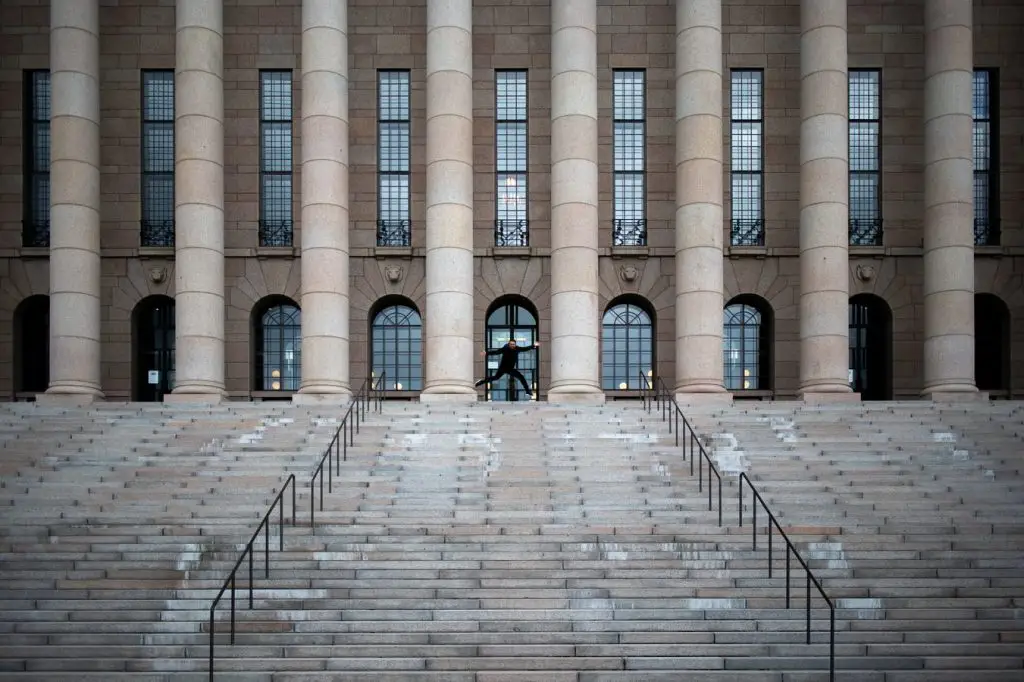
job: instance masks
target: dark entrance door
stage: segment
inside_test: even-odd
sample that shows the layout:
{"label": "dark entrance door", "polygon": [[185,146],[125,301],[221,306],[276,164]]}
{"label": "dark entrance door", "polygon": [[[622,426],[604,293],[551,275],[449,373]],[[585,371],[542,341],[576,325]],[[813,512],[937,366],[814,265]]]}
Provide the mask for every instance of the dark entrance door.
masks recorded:
{"label": "dark entrance door", "polygon": [[173,389],[175,376],[174,356],[175,344],[175,304],[173,299],[165,296],[155,296],[145,299],[137,305],[134,315],[134,330],[136,354],[135,369],[135,401],[159,401]]}
{"label": "dark entrance door", "polygon": [[15,369],[17,378],[15,391],[19,393],[41,393],[47,391],[49,380],[49,298],[45,295],[34,295],[24,300],[18,307],[15,313],[16,342]]}
{"label": "dark entrance door", "polygon": [[982,391],[1000,392],[1009,390],[1009,311],[1004,302],[994,294],[975,294],[975,375],[977,388]]}
{"label": "dark entrance door", "polygon": [[[537,339],[537,319],[535,314],[524,306],[513,302],[507,302],[496,305],[488,315],[486,325],[486,342],[488,350],[503,346],[510,338],[514,338],[518,346],[531,346]],[[517,380],[505,376],[487,389],[485,399],[489,401],[511,401],[527,398]],[[538,350],[520,354],[517,368],[525,377],[534,395],[538,393]],[[486,356],[486,371],[489,376],[497,371],[500,358],[496,356]],[[515,381],[515,390],[509,391]]]}
{"label": "dark entrance door", "polygon": [[852,376],[852,390],[860,393],[863,400],[891,400],[891,352],[890,347],[891,325],[891,313],[887,304],[879,297],[867,294],[860,294],[852,298],[849,305],[849,328],[850,368]]}

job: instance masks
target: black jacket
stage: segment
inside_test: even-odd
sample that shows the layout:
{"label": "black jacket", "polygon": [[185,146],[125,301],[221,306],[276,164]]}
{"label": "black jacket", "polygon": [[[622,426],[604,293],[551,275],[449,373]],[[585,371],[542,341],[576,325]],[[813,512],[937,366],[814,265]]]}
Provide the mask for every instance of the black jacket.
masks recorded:
{"label": "black jacket", "polygon": [[535,349],[536,345],[512,348],[507,344],[499,348],[487,351],[487,355],[501,355],[501,359],[499,363],[498,371],[507,371],[516,368],[519,353],[530,351]]}

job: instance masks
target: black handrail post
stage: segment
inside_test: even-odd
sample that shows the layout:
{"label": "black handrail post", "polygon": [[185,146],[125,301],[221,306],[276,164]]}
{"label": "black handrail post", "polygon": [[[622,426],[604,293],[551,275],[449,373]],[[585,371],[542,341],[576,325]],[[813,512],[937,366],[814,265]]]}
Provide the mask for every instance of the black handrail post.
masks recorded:
{"label": "black handrail post", "polygon": [[[691,431],[689,439],[690,443],[690,475],[692,476],[694,472],[694,461],[697,457],[694,447],[694,439]],[[677,432],[677,438],[678,436],[678,430]]]}
{"label": "black handrail post", "polygon": [[830,604],[830,682],[834,682],[835,678],[835,610],[834,606]]}
{"label": "black handrail post", "polygon": [[773,576],[772,563],[772,553],[773,545],[772,538],[773,540],[772,531],[772,520],[770,517],[768,524],[768,576],[770,580]]}
{"label": "black handrail post", "polygon": [[807,571],[806,586],[806,638],[807,644],[811,644],[811,576],[809,571]]}
{"label": "black handrail post", "polygon": [[757,501],[756,497],[752,503],[752,528],[753,550],[756,551],[757,547],[757,533],[756,529],[757,515]]}
{"label": "black handrail post", "polygon": [[253,609],[253,591],[252,587],[254,580],[254,561],[252,552],[248,550],[248,560],[249,604],[249,608]]}
{"label": "black handrail post", "polygon": [[230,625],[230,642],[233,646],[235,642],[235,606],[236,602],[235,587],[235,576],[232,574],[231,581],[230,601],[231,605],[230,614],[231,618]]}
{"label": "black handrail post", "polygon": [[[284,502],[282,498],[278,506],[279,510],[279,538],[280,544],[279,551],[283,552],[284,548]],[[283,494],[284,489],[282,489]]]}
{"label": "black handrail post", "polygon": [[269,515],[264,521],[265,541],[265,579],[269,579],[269,561],[270,539],[270,526]]}
{"label": "black handrail post", "polygon": [[209,663],[208,667],[209,673],[209,680],[212,682],[214,678],[214,660],[215,638],[215,621],[214,617],[215,609],[215,604],[210,609],[209,645]]}
{"label": "black handrail post", "polygon": [[333,462],[331,458],[327,456],[328,468],[329,472],[328,477],[328,493],[332,493],[333,479]]}
{"label": "black handrail post", "polygon": [[786,609],[790,609],[790,596],[791,588],[790,583],[791,579],[790,577],[791,573],[790,564],[790,548],[787,542],[786,551]]}
{"label": "black handrail post", "polygon": [[720,474],[718,477],[718,495],[719,525],[722,526],[723,520],[722,490],[722,480]]}
{"label": "black handrail post", "polygon": [[294,527],[296,524],[297,504],[296,501],[297,490],[296,492],[297,484],[294,474],[291,474],[290,477],[291,484],[292,502],[292,526]]}
{"label": "black handrail post", "polygon": [[322,513],[323,509],[323,505],[324,493],[323,488],[324,478],[322,474],[322,466],[323,462],[322,461],[318,473],[319,473],[320,495],[320,505],[319,509]]}
{"label": "black handrail post", "polygon": [[743,486],[745,477],[745,473],[741,472],[739,476],[738,493],[738,508],[739,526],[743,527]]}

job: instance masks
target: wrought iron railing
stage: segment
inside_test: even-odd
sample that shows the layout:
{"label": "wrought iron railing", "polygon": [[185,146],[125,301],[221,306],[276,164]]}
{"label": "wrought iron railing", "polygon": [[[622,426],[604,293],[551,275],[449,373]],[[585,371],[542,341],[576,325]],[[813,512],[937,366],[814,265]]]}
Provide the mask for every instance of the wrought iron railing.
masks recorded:
{"label": "wrought iron railing", "polygon": [[259,225],[259,245],[262,247],[289,247],[293,245],[293,221],[289,220],[260,220]]}
{"label": "wrought iron railing", "polygon": [[731,233],[730,244],[733,246],[765,246],[765,240],[764,221],[761,219],[733,219],[731,222]]}
{"label": "wrought iron railing", "polygon": [[752,514],[752,530],[753,550],[757,551],[757,510],[758,502],[768,516],[767,532],[768,540],[768,576],[770,580],[773,576],[773,560],[772,527],[774,526],[786,544],[786,583],[785,588],[786,610],[791,607],[791,555],[795,557],[804,570],[806,578],[806,601],[805,605],[806,623],[806,642],[811,645],[811,585],[813,584],[829,609],[829,680],[835,682],[835,606],[805,561],[800,555],[768,506],[745,473],[741,472],[739,478],[739,526],[743,526],[743,504],[744,482],[748,486],[755,500],[751,506]]}
{"label": "wrought iron railing", "polygon": [[980,246],[998,246],[1000,241],[1000,233],[997,224],[987,218],[975,218],[973,224],[975,245]]}
{"label": "wrought iron railing", "polygon": [[264,551],[264,578],[270,578],[270,518],[276,507],[279,511],[279,552],[284,550],[284,495],[290,486],[292,495],[292,526],[296,525],[296,482],[294,474],[290,474],[246,545],[209,609],[209,680],[214,680],[215,630],[215,609],[226,591],[230,588],[230,643],[234,645],[236,629],[236,589],[237,573],[244,559],[248,556],[248,608],[253,609],[254,559],[254,545],[262,530],[265,534]]}
{"label": "wrought iron railing", "polygon": [[647,246],[647,226],[646,219],[615,219],[613,222],[613,246]]}
{"label": "wrought iron railing", "polygon": [[347,449],[354,444],[354,440],[372,402],[374,411],[380,412],[382,405],[386,373],[382,373],[376,380],[370,378],[364,379],[360,388],[354,396],[342,421],[312,475],[310,482],[310,531],[315,533],[315,515],[318,507],[317,502],[316,488],[319,480],[319,511],[323,512],[324,488],[324,465],[327,464],[327,481],[328,493],[332,492],[334,471],[340,471],[340,463],[347,460]]}
{"label": "wrought iron railing", "polygon": [[525,219],[518,220],[498,219],[495,222],[494,238],[496,247],[525,247],[529,246],[529,221]]}
{"label": "wrought iron railing", "polygon": [[644,408],[649,413],[654,405],[660,410],[663,420],[668,422],[669,432],[675,434],[675,447],[681,447],[683,460],[687,461],[687,443],[689,447],[690,475],[694,475],[694,465],[696,461],[700,493],[704,488],[704,473],[705,463],[708,470],[707,478],[708,488],[708,511],[713,511],[713,498],[712,475],[716,479],[717,487],[719,525],[723,525],[722,486],[722,479],[720,474],[696,433],[686,418],[678,404],[665,385],[663,379],[657,377],[652,380],[640,372],[641,382],[641,397]]}
{"label": "wrought iron railing", "polygon": [[411,225],[410,220],[378,219],[377,224],[377,238],[376,242],[377,246],[388,247],[407,247],[411,245]]}
{"label": "wrought iron railing", "polygon": [[22,246],[32,248],[44,248],[50,246],[50,222],[23,221],[22,242]]}
{"label": "wrought iron railing", "polygon": [[155,220],[143,220],[141,223],[141,247],[173,247],[175,244],[175,225],[173,220],[153,221]]}
{"label": "wrought iron railing", "polygon": [[866,219],[862,218],[852,219],[849,220],[849,245],[854,246],[881,246],[883,243],[883,222],[881,218],[874,218]]}

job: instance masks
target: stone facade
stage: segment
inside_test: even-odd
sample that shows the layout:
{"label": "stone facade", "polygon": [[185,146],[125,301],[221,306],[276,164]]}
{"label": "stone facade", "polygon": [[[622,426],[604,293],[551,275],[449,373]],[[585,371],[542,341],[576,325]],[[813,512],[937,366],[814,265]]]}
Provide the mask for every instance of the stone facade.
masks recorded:
{"label": "stone facade", "polygon": [[[334,245],[333,267],[343,267],[347,250],[348,284],[316,304],[322,312],[334,301],[349,301],[347,324],[327,325],[321,363],[347,338],[347,376],[309,378],[328,393],[356,388],[368,373],[370,315],[384,296],[405,296],[430,321],[428,250],[443,244],[432,230],[428,205],[454,206],[427,192],[430,159],[470,162],[472,215],[473,341],[482,348],[486,311],[501,296],[522,296],[538,310],[540,341],[551,342],[554,325],[577,336],[599,328],[601,313],[610,302],[630,294],[647,302],[654,317],[656,371],[673,388],[704,384],[700,362],[677,377],[677,345],[697,332],[677,331],[677,231],[677,129],[677,8],[677,0],[600,0],[596,1],[597,225],[587,234],[552,237],[553,201],[570,201],[553,189],[553,92],[572,92],[552,81],[553,3],[574,23],[587,0],[472,0],[471,159],[458,159],[459,149],[427,149],[427,119],[464,114],[428,105],[428,87],[449,88],[447,56],[428,56],[428,0],[347,0],[347,205],[347,243]],[[266,296],[285,296],[298,303],[318,278],[302,276],[304,201],[302,138],[317,128],[302,124],[303,79],[303,0],[223,0],[223,325],[195,331],[197,338],[224,334],[223,388],[231,399],[255,397],[251,311]],[[801,295],[801,226],[808,218],[800,184],[814,181],[801,167],[802,76],[814,71],[800,60],[810,44],[800,1],[721,0],[723,186],[722,301],[749,294],[763,298],[772,308],[769,388],[775,397],[795,397],[809,379],[801,370],[801,339],[814,329],[801,329]],[[925,181],[942,170],[927,170],[925,119],[949,113],[941,107],[926,113],[926,76],[957,66],[926,64],[927,40],[964,34],[943,31],[941,22],[972,5],[968,0],[822,0],[833,10],[846,13],[847,68],[881,68],[883,247],[849,246],[846,264],[849,297],[866,292],[883,298],[892,311],[892,396],[919,397],[930,380],[952,382],[958,377],[926,367],[926,292],[942,292],[943,282],[925,282],[924,253],[942,246],[925,240],[926,209],[942,199],[927,196]],[[207,237],[178,230],[178,248],[140,248],[140,69],[180,69],[175,49],[182,46],[181,7],[214,3],[161,0],[109,0],[99,3],[99,391],[108,400],[133,398],[132,312],[141,300],[153,294],[175,296],[182,247]],[[76,13],[59,0],[5,0],[0,15],[0,400],[15,397],[15,369],[25,349],[16,349],[15,311],[24,298],[52,292],[58,250],[22,246],[23,192],[24,71],[56,68],[53,58],[70,59],[50,46],[51,10]],[[973,1],[973,66],[998,69],[1001,243],[973,249],[974,290],[999,296],[1009,309],[1011,358],[1024,358],[1024,134],[1024,65],[1019,58],[1024,6],[1016,0]],[[764,246],[731,247],[729,233],[729,69],[764,68]],[[494,248],[495,166],[494,69],[529,69],[529,248]],[[377,69],[411,69],[411,247],[376,247]],[[293,71],[294,247],[259,247],[259,69],[289,69]],[[612,73],[617,68],[646,69],[647,246],[612,247]],[[596,309],[580,320],[552,319],[553,293],[573,288],[551,274],[556,250],[586,242],[596,238]],[[578,367],[552,368],[552,351],[540,354],[539,384],[544,395],[554,380],[586,385]],[[933,306],[934,338],[961,333],[973,313]],[[1013,362],[1009,388],[1024,396],[1024,363]],[[73,299],[51,297],[51,314],[75,315]],[[446,3],[438,19],[454,24],[463,1]],[[967,342],[956,341],[954,365],[968,367]],[[567,142],[558,147],[559,161],[586,154]],[[589,268],[577,253],[562,257],[563,268]],[[73,253],[67,274],[91,278]],[[51,381],[68,379],[60,361],[51,363]],[[465,367],[456,367],[451,382],[465,389]],[[204,282],[206,297],[217,298],[216,283]],[[480,376],[483,364],[474,355],[473,374]],[[560,117],[574,114],[559,102]],[[190,199],[202,203],[203,186]],[[940,347],[933,362],[945,361]]]}

